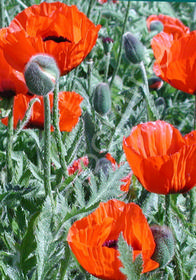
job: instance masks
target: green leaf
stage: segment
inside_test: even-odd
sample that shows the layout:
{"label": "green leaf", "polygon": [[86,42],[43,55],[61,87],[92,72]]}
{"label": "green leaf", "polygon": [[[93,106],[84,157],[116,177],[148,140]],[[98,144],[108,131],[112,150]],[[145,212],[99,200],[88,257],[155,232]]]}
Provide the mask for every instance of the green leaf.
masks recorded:
{"label": "green leaf", "polygon": [[142,266],[143,262],[142,257],[141,255],[138,255],[135,260],[134,262],[133,259],[133,251],[131,246],[129,246],[123,237],[122,233],[121,233],[118,240],[118,249],[120,253],[119,259],[120,259],[123,265],[123,267],[119,269],[126,275],[128,280],[139,280],[142,270]]}

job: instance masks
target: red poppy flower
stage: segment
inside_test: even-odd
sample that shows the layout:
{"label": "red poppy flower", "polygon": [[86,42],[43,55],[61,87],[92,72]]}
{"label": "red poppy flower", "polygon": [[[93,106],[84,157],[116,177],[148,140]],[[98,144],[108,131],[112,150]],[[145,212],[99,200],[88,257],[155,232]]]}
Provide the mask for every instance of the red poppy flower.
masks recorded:
{"label": "red poppy flower", "polygon": [[196,41],[196,31],[194,31],[186,35],[185,35],[177,40],[173,40],[173,36],[166,33],[162,32],[153,37],[151,45],[153,50],[154,54],[156,60],[154,66],[154,70],[155,74],[175,88],[176,88],[190,94],[195,94],[196,90],[196,81],[195,77],[196,69],[196,47],[195,49]]}
{"label": "red poppy flower", "polygon": [[195,170],[196,162],[196,131],[191,132],[183,137],[178,130],[168,123],[161,121],[157,121],[153,122],[149,122],[138,125],[132,129],[131,133],[127,138],[123,140],[123,148],[132,171],[142,184],[148,191],[160,194],[177,193],[187,192],[196,185],[196,174]]}
{"label": "red poppy flower", "polygon": [[[132,170],[128,175],[121,179],[122,182],[126,184],[122,184],[120,188],[122,192],[123,191],[128,192],[130,187],[132,175]],[[124,162],[119,164],[119,166],[116,161],[112,156],[110,153],[108,153],[105,155],[106,159],[107,159],[111,162],[113,170],[115,171],[117,167],[121,166],[120,165],[124,164]]]}
{"label": "red poppy flower", "polygon": [[13,67],[19,71],[23,72],[26,64],[32,56],[41,53],[45,53],[54,57],[59,67],[61,74],[62,75],[66,74],[81,63],[91,50],[95,44],[98,36],[98,32],[101,26],[99,25],[95,26],[86,16],[86,15],[79,11],[76,6],[67,6],[66,4],[58,2],[50,3],[43,2],[39,5],[34,5],[24,10],[15,17],[7,30],[7,33],[1,45],[3,48],[6,59]]}
{"label": "red poppy flower", "polygon": [[78,171],[78,175],[79,174],[82,172],[83,168],[83,166],[87,167],[89,163],[88,157],[87,156],[83,156],[85,157],[82,157],[74,161],[71,166],[68,167],[68,174],[71,175]]}
{"label": "red poppy flower", "polygon": [[133,250],[133,258],[135,259],[137,255],[142,254],[143,262],[143,273],[156,269],[160,265],[151,259],[155,248],[155,244],[153,236],[147,221],[140,208],[140,207],[133,203],[128,204],[114,199],[104,203],[100,203],[99,207],[92,213],[88,216],[74,223],[69,230],[67,240],[72,251],[83,268],[93,275],[101,279],[116,280],[122,280],[127,278],[118,270],[122,265],[118,257],[119,257],[118,244],[117,244],[119,235],[122,231],[124,237],[128,244],[132,246]]}
{"label": "red poppy flower", "polygon": [[[70,132],[77,123],[80,116],[82,112],[80,106],[80,104],[83,99],[80,95],[74,92],[60,92],[58,97],[60,118],[59,122],[60,130]],[[31,115],[29,120],[25,127],[26,128],[39,128],[44,129],[44,107],[43,96],[35,97],[40,100],[34,103],[31,111]],[[29,102],[36,96],[25,96],[20,94],[15,97],[14,102],[14,108],[13,112],[14,116],[14,128],[16,128],[19,121],[23,119],[25,115],[27,108],[28,110]],[[51,111],[52,111],[53,101],[53,94],[49,93]],[[8,119],[4,118],[2,121],[6,126],[8,122]],[[50,129],[53,130],[53,128]]]}
{"label": "red poppy flower", "polygon": [[[20,93],[22,94],[26,94],[28,91],[28,90],[26,86],[23,74],[17,71],[10,66],[5,59],[3,53],[3,52],[0,48],[0,66],[1,64],[0,71],[0,96],[3,97],[10,97],[16,95]],[[0,29],[0,40],[4,35],[6,31],[5,27],[4,29]]]}
{"label": "red poppy flower", "polygon": [[146,22],[148,30],[150,30],[150,24],[154,21],[160,21],[163,25],[163,30],[165,33],[172,34],[174,39],[177,39],[186,34],[190,32],[190,31],[189,27],[185,26],[179,19],[175,18],[165,15],[159,14],[161,15],[152,15],[147,18]]}

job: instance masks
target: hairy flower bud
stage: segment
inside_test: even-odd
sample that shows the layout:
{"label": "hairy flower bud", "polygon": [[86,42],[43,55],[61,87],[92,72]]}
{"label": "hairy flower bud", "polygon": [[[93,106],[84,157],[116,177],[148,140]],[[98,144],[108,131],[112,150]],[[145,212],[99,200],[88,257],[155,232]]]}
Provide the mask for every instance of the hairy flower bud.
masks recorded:
{"label": "hairy flower bud", "polygon": [[25,79],[27,86],[31,93],[43,96],[54,90],[54,88],[55,84],[59,77],[59,70],[57,65],[53,57],[44,54],[40,54],[32,57],[26,65],[24,73]]}
{"label": "hairy flower bud", "polygon": [[144,58],[144,47],[142,43],[134,36],[129,32],[128,32],[123,35],[123,40],[125,52],[127,58],[130,62],[135,63],[133,64],[140,63]]}
{"label": "hairy flower bud", "polygon": [[112,39],[109,37],[103,37],[102,40],[104,49],[104,53],[106,54],[111,52],[113,45],[113,41],[114,43],[113,39]]}
{"label": "hairy flower bud", "polygon": [[108,113],[111,108],[111,96],[109,87],[107,83],[99,83],[95,89],[93,103],[94,107],[96,112],[102,115],[104,115],[107,113]]}
{"label": "hairy flower bud", "polygon": [[151,22],[149,27],[150,31],[157,31],[159,34],[162,30],[163,31],[164,26],[163,26],[162,22],[158,20],[155,20]]}
{"label": "hairy flower bud", "polygon": [[163,81],[158,77],[150,77],[152,78],[148,79],[149,90],[151,91],[154,90],[159,90],[163,85]]}
{"label": "hairy flower bud", "polygon": [[170,229],[166,226],[153,225],[152,227],[151,225],[151,229],[156,245],[156,247],[153,255],[152,258],[154,260],[160,264],[160,267],[163,267],[169,263],[172,259],[174,255],[174,250],[175,244],[173,235]]}

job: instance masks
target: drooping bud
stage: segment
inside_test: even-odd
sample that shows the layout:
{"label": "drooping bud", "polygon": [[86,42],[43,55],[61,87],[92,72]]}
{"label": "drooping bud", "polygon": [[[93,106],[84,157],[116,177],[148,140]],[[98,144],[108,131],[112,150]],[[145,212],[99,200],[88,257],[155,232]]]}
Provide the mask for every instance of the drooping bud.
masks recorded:
{"label": "drooping bud", "polygon": [[161,226],[157,225],[154,225],[150,227],[156,244],[156,246],[152,259],[159,263],[160,267],[163,267],[169,263],[172,259],[174,255],[174,250],[175,244],[173,235],[170,229],[166,226],[165,225]]}
{"label": "drooping bud", "polygon": [[111,95],[109,87],[107,83],[99,83],[95,89],[94,93],[93,104],[96,112],[100,114],[100,115],[104,115],[108,113],[111,108]]}
{"label": "drooping bud", "polygon": [[40,54],[33,56],[27,64],[25,68],[24,75],[27,86],[31,93],[43,96],[54,90],[54,88],[55,84],[59,77],[60,73],[57,65],[53,57],[43,54]]}
{"label": "drooping bud", "polygon": [[158,77],[150,77],[152,78],[148,79],[149,90],[151,91],[154,90],[159,90],[163,85],[163,81]]}
{"label": "drooping bud", "polygon": [[125,52],[127,58],[130,62],[135,63],[133,64],[140,63],[144,58],[144,47],[142,43],[133,35],[129,32],[128,32],[123,35],[123,40]]}
{"label": "drooping bud", "polygon": [[113,41],[114,43],[113,39],[112,39],[109,37],[103,37],[102,40],[104,49],[104,53],[106,54],[111,52],[113,45]]}
{"label": "drooping bud", "polygon": [[150,31],[157,31],[159,34],[162,30],[163,31],[164,26],[163,26],[162,22],[158,20],[155,20],[151,22],[149,28]]}
{"label": "drooping bud", "polygon": [[100,174],[102,171],[103,173],[106,177],[109,175],[109,171],[112,167],[112,163],[106,158],[102,158],[98,159],[98,160],[96,164],[95,171],[95,173]]}

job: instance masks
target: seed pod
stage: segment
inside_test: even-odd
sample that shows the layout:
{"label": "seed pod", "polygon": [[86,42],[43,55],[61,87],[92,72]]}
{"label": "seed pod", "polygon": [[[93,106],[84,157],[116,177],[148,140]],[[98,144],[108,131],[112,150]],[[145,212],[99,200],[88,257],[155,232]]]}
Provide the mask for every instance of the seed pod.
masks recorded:
{"label": "seed pod", "polygon": [[144,57],[144,47],[142,43],[134,36],[129,32],[128,32],[123,35],[123,40],[125,52],[127,59],[131,62],[135,64],[140,62],[143,61]]}
{"label": "seed pod", "polygon": [[38,54],[40,55],[33,56],[27,64],[25,68],[24,75],[27,86],[31,93],[43,96],[54,90],[54,88],[56,81],[59,77],[59,70],[57,65],[53,57],[43,54]]}
{"label": "seed pod", "polygon": [[162,31],[163,31],[164,26],[163,26],[162,22],[158,20],[155,20],[151,22],[149,27],[150,31],[157,31],[158,33]]}
{"label": "seed pod", "polygon": [[107,83],[102,83],[98,84],[96,88],[95,87],[93,102],[94,107],[95,111],[101,115],[104,115],[108,113],[111,108],[111,96],[109,87]]}
{"label": "seed pod", "polygon": [[175,244],[173,235],[170,229],[166,226],[153,225],[152,227],[151,225],[151,229],[156,245],[156,246],[152,259],[159,263],[160,267],[165,267],[172,259],[174,255],[174,250]]}

